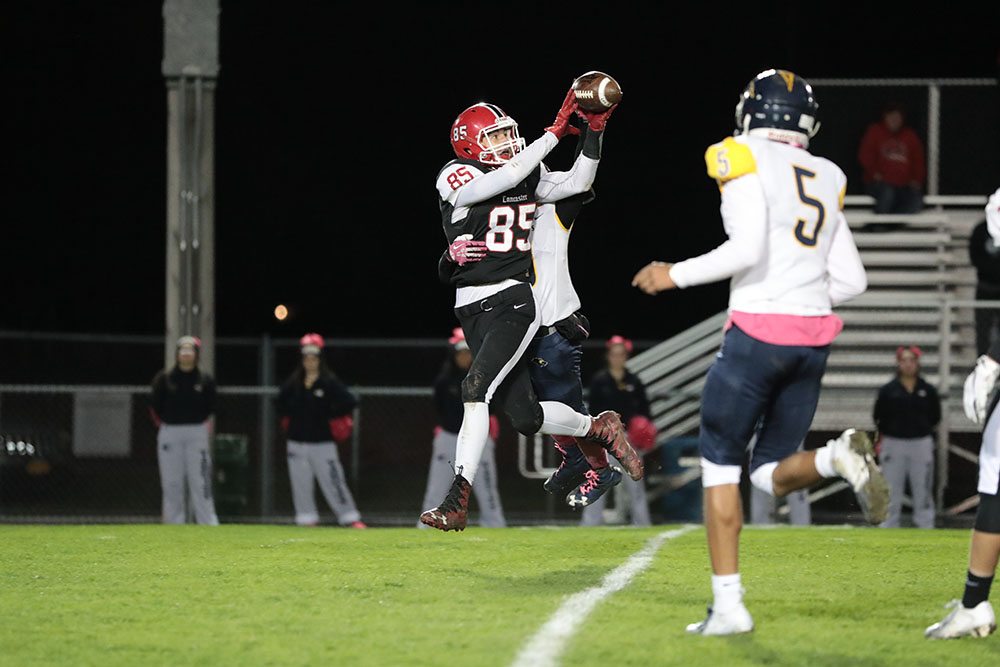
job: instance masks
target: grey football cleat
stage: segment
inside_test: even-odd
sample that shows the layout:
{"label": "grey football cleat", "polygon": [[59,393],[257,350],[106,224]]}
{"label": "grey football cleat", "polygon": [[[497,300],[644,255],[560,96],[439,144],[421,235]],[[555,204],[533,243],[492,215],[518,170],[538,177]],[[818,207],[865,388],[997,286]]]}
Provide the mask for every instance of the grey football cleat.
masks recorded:
{"label": "grey football cleat", "polygon": [[873,443],[865,432],[851,428],[843,432],[838,438],[827,443],[832,449],[832,458],[834,470],[850,484],[855,493],[866,519],[873,524],[881,524],[888,514],[888,486],[883,474],[876,462]]}
{"label": "grey football cleat", "polygon": [[989,601],[984,601],[970,609],[963,606],[960,600],[954,600],[945,606],[955,608],[941,621],[928,627],[925,631],[925,637],[931,639],[950,639],[968,636],[981,638],[990,635],[998,628],[994,611]]}

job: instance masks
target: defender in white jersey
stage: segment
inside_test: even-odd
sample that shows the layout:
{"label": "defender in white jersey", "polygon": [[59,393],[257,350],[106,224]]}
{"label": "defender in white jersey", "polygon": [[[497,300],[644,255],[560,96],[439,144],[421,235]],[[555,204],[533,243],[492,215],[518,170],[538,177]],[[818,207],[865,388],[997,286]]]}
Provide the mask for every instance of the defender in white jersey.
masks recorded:
{"label": "defender in white jersey", "polygon": [[[591,189],[586,192],[539,206],[531,239],[536,279],[532,286],[542,326],[526,352],[532,385],[541,400],[561,401],[580,412],[585,412],[581,374],[582,343],[590,336],[590,323],[580,311],[581,302],[573,284],[569,268],[569,243],[571,234],[581,209],[596,197]],[[605,449],[581,438],[557,435],[552,437],[562,455],[560,466],[543,484],[547,492],[566,497],[566,502],[573,507],[587,507],[622,480],[622,469],[610,464]],[[594,142],[594,136],[601,137],[613,108],[600,115],[577,111],[587,124],[582,128],[577,153],[596,150],[595,156],[600,157],[601,142]],[[630,444],[619,452],[625,456],[622,464],[632,477],[642,470],[642,459]]]}
{"label": "defender in white jersey", "polygon": [[831,343],[844,325],[831,308],[865,291],[867,284],[864,268],[842,211],[846,177],[836,164],[808,152],[808,142],[817,130],[817,104],[810,85],[790,71],[768,70],[755,77],[745,89],[735,110],[738,134],[706,149],[707,173],[720,184],[722,221],[729,240],[706,254],[674,264],[655,262],[638,271],[632,283],[649,294],[731,279],[729,313],[724,343],[707,376],[702,399],[700,436],[706,529],[712,569],[714,601],[705,620],[688,626],[688,632],[713,636],[753,631],[753,620],[745,606],[737,559],[742,515],[739,484],[749,442],[755,438],[749,462],[751,484],[770,494],[782,496],[828,477],[842,476],[851,484],[870,523],[883,521],[888,503],[887,489],[868,436],[851,428],[816,451],[796,451],[810,429]]}
{"label": "defender in white jersey", "polygon": [[[967,377],[963,390],[963,406],[967,417],[973,422],[983,427],[982,442],[979,454],[979,467],[978,480],[979,503],[972,532],[964,591],[961,599],[956,599],[947,605],[954,609],[941,620],[925,629],[925,636],[930,639],[948,639],[964,637],[985,637],[997,630],[997,619],[989,598],[991,588],[1000,559],[1000,418],[998,382],[1000,375],[1000,341],[994,341],[986,352],[979,357],[971,374]],[[994,243],[1000,244],[1000,187],[989,198],[985,211],[989,234]]]}

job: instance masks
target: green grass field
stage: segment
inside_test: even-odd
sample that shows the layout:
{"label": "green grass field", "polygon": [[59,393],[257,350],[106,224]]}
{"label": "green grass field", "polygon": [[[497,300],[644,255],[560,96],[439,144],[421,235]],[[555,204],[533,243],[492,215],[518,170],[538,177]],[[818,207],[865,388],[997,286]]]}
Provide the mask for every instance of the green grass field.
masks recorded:
{"label": "green grass field", "polygon": [[[0,526],[0,663],[5,665],[443,665],[469,667],[508,665],[568,596],[591,587],[667,528],[471,528],[455,535],[402,527],[366,530],[236,525],[220,526],[101,525],[97,526]],[[922,629],[944,615],[943,603],[961,594],[969,539],[969,531],[817,527],[744,530],[742,565],[747,604],[758,626],[753,634],[728,638],[686,636],[684,626],[703,617],[710,595],[709,571],[702,527],[664,543],[647,569],[596,607],[560,653],[559,665],[812,665],[1000,666],[1000,636],[944,642],[925,641]]]}

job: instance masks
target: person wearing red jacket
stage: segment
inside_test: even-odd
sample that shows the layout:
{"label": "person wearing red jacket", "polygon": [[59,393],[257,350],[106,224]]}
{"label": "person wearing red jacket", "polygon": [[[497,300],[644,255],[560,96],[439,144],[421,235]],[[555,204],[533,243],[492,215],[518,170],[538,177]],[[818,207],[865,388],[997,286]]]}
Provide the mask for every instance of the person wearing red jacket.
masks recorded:
{"label": "person wearing red jacket", "polygon": [[863,169],[863,181],[868,192],[876,200],[874,212],[880,214],[910,214],[919,212],[922,207],[922,192],[926,177],[926,168],[924,147],[919,137],[906,123],[905,112],[899,105],[892,103],[885,107],[880,121],[869,125],[861,141],[858,152],[858,160]]}

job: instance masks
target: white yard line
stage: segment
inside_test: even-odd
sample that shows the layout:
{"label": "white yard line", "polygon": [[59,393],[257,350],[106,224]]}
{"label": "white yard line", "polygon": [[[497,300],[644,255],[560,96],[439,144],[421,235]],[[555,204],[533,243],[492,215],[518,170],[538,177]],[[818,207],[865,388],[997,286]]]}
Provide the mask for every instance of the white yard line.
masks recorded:
{"label": "white yard line", "polygon": [[550,667],[558,664],[558,658],[568,641],[600,601],[628,585],[633,578],[649,567],[654,557],[666,541],[678,537],[700,526],[689,525],[684,527],[664,532],[650,539],[642,549],[634,554],[623,564],[605,576],[600,584],[575,594],[568,598],[521,650],[510,667]]}

